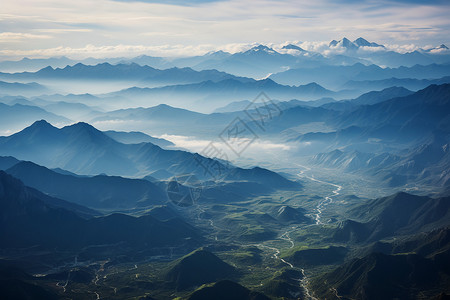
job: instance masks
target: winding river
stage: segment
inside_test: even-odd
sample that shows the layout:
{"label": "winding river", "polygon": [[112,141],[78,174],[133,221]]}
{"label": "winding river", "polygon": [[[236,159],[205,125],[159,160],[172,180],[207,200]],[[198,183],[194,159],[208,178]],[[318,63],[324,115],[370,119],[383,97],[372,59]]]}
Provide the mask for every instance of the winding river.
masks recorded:
{"label": "winding river", "polygon": [[331,197],[335,197],[339,195],[341,190],[342,190],[342,186],[332,183],[324,181],[314,178],[314,175],[309,176],[304,173],[312,170],[311,169],[305,166],[295,163],[295,165],[296,165],[304,169],[305,170],[298,172],[297,176],[301,178],[306,178],[312,181],[313,181],[327,185],[330,185],[336,188],[333,190],[331,195],[327,196],[324,197],[323,200],[318,203],[316,207],[316,213],[314,216],[315,224],[318,225],[323,224],[322,220],[321,219],[322,214],[325,209],[327,205],[331,204],[333,202],[333,198]]}

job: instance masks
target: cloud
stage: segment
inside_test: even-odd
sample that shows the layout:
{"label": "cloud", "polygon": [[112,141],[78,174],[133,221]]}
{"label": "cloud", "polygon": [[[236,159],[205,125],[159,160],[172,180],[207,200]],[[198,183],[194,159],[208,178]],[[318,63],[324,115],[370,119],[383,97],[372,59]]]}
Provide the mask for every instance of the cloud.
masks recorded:
{"label": "cloud", "polygon": [[38,32],[55,33],[66,33],[81,32],[85,32],[85,33],[94,31],[91,29],[86,29],[66,28],[52,28],[50,29],[39,29],[35,30]]}
{"label": "cloud", "polygon": [[159,138],[160,138],[168,140],[175,144],[176,147],[183,148],[187,149],[194,152],[200,152],[204,149],[209,145],[211,141],[210,140],[206,140],[198,139],[194,137],[187,136],[175,135],[164,134],[158,137]]}
{"label": "cloud", "polygon": [[417,45],[413,44],[406,44],[402,45],[396,44],[387,44],[385,45],[386,49],[400,53],[404,53],[416,51],[417,50],[421,48]]}
{"label": "cloud", "polygon": [[[156,52],[168,49],[168,55],[185,55],[190,51],[194,55],[204,51],[222,49],[234,52],[254,43],[269,43],[280,44],[286,41],[312,41],[317,44],[304,45],[326,51],[321,43],[346,36],[352,40],[360,36],[384,44],[434,44],[449,43],[450,30],[449,7],[442,1],[370,1],[292,0],[243,0],[213,1],[202,0],[190,1],[172,0],[168,2],[156,0],[128,1],[97,0],[94,5],[91,0],[66,1],[48,0],[17,0],[3,2],[0,17],[0,27],[5,31],[2,40],[2,55],[18,56],[28,54],[43,55],[80,50],[85,55],[103,55],[122,54],[122,50],[132,53],[142,53],[147,50]],[[22,34],[6,36],[16,31]],[[89,53],[83,49],[94,51]]]}
{"label": "cloud", "polygon": [[0,42],[4,43],[7,42],[14,42],[32,39],[48,39],[52,38],[51,36],[47,35],[41,35],[26,33],[7,32],[4,32],[0,33]]}
{"label": "cloud", "polygon": [[221,1],[226,1],[224,0],[115,0],[113,1],[122,2],[135,2],[152,3],[167,4],[171,5],[190,6],[200,5],[201,4],[214,2]]}
{"label": "cloud", "polygon": [[214,141],[203,139],[199,139],[192,136],[185,136],[164,134],[159,137],[170,141],[175,144],[175,147],[184,149],[204,155],[204,150],[213,142],[214,147],[219,150],[221,154],[225,154],[225,157],[231,162],[245,158],[254,158],[259,157],[262,155],[281,154],[279,153],[290,151],[299,145],[292,145],[284,143],[278,143],[267,140],[258,139],[253,141],[240,155],[239,158],[223,141]]}
{"label": "cloud", "polygon": [[[68,47],[59,47],[43,49],[21,50],[14,50],[4,49],[0,50],[0,56],[9,57],[15,56],[38,57],[66,56],[79,59],[83,58],[92,57],[96,58],[125,56],[123,57],[132,57],[143,54],[148,54],[158,56],[165,56],[169,57],[174,56],[201,55],[211,51],[216,50],[217,47],[210,45],[187,46],[181,45],[164,45],[156,46],[134,45],[125,45],[121,44],[117,45],[113,45],[97,46],[90,44],[83,47],[76,48]],[[232,49],[237,46],[232,45],[229,47],[225,46],[224,49]]]}

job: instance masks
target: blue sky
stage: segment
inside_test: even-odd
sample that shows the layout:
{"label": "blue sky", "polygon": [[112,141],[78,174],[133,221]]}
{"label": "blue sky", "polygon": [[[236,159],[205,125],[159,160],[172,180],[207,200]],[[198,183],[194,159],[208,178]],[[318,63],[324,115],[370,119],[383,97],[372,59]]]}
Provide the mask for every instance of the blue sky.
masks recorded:
{"label": "blue sky", "polygon": [[237,51],[252,43],[279,44],[287,41],[310,42],[317,47],[318,43],[325,43],[345,36],[352,40],[360,36],[372,41],[404,49],[450,43],[450,0],[421,1],[417,0],[364,1],[348,0],[317,0],[313,1],[299,0],[226,0],[222,1],[200,0],[183,1],[179,0],[160,1],[156,0],[127,1],[123,0],[82,0],[72,1],[50,0],[3,0],[0,15],[0,59],[28,56],[37,57],[60,56],[96,57],[131,56],[145,53],[155,55],[181,55],[198,54],[218,49]]}

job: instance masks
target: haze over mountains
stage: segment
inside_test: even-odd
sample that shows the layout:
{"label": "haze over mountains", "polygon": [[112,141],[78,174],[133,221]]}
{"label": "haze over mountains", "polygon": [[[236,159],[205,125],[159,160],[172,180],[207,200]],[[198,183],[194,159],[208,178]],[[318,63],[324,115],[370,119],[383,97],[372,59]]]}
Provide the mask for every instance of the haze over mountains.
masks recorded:
{"label": "haze over mountains", "polygon": [[232,53],[222,51],[210,52],[200,56],[175,58],[167,57],[155,57],[144,55],[133,58],[115,58],[97,59],[91,58],[80,60],[75,60],[64,57],[41,59],[31,59],[27,58],[17,61],[5,61],[0,63],[0,70],[7,72],[37,71],[48,66],[55,68],[62,68],[68,65],[72,66],[78,63],[93,65],[106,62],[114,64],[132,64],[147,65],[159,69],[169,69],[175,67],[190,67],[197,70],[214,69],[227,72],[236,73],[254,72],[243,76],[254,76],[255,72],[260,72],[273,67],[278,68],[295,64],[313,65],[322,64],[340,64],[344,63],[351,64],[358,62],[369,62],[384,66],[411,66],[417,64],[443,63],[449,60],[448,47],[443,44],[430,48],[403,53],[388,49],[383,45],[358,37],[353,42],[345,37],[329,42],[327,51],[322,50],[319,52],[306,50],[294,43],[287,43],[271,47],[260,44],[240,52]]}
{"label": "haze over mountains", "polygon": [[450,210],[450,52],[444,44],[404,53],[362,37],[352,40],[343,37],[314,48],[306,43],[258,44],[233,53],[218,51],[190,57],[127,57],[76,60],[64,57],[0,62],[0,294],[23,299],[361,299],[445,299],[450,293],[449,236]]}

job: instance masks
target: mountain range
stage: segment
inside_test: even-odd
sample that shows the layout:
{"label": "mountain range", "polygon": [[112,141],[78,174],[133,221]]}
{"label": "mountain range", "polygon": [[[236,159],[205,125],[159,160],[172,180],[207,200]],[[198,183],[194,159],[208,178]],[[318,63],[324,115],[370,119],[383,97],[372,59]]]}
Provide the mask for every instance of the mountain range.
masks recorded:
{"label": "mountain range", "polygon": [[398,193],[391,196],[372,200],[356,207],[349,211],[347,215],[351,218],[359,221],[347,220],[340,224],[334,236],[335,240],[351,242],[376,241],[387,237],[398,236],[430,231],[436,228],[448,226],[449,224],[450,201],[448,197],[444,197],[435,199],[423,196],[416,196],[405,193]]}
{"label": "mountain range", "polygon": [[200,238],[196,230],[182,221],[174,219],[163,222],[149,216],[144,216],[137,218],[125,215],[115,214],[104,217],[85,219],[79,216],[72,211],[60,206],[56,206],[47,201],[48,197],[39,192],[31,190],[22,184],[24,183],[0,170],[0,199],[2,210],[0,219],[2,229],[0,233],[2,242],[2,249],[37,246],[43,249],[51,249],[55,247],[62,249],[70,249],[76,251],[90,245],[99,245],[123,243],[137,247],[157,246],[182,244],[184,239],[188,237],[193,241]]}
{"label": "mountain range", "polygon": [[210,80],[199,83],[169,86],[154,88],[142,88],[134,87],[105,95],[107,97],[120,97],[123,99],[132,99],[133,102],[143,104],[146,106],[157,104],[151,99],[157,99],[166,103],[173,104],[184,107],[188,106],[189,102],[194,107],[200,107],[199,111],[211,111],[219,106],[234,100],[250,99],[252,100],[262,92],[267,93],[272,98],[280,100],[289,100],[293,99],[312,100],[318,99],[327,96],[340,96],[333,92],[315,83],[310,83],[298,86],[292,86],[280,85],[270,79],[246,82],[233,79],[228,79],[217,82],[210,81]]}
{"label": "mountain range", "polygon": [[[155,171],[166,170],[175,175],[194,174],[200,178],[212,178],[242,181],[260,182],[265,184],[269,183],[273,186],[291,188],[299,185],[276,173],[265,169],[255,168],[248,170],[227,165],[215,160],[180,150],[165,150],[151,143],[129,144],[123,144],[111,138],[104,133],[85,123],[79,123],[59,129],[44,121],[38,121],[29,127],[11,136],[0,138],[1,154],[13,156],[21,160],[29,160],[39,164],[53,168],[61,168],[78,174],[95,175],[105,173],[111,175],[134,176],[146,176]],[[203,166],[209,166],[214,164],[214,170],[220,168],[221,172],[214,174]],[[114,165],[108,164],[111,160],[115,161]]]}
{"label": "mountain range", "polygon": [[447,293],[441,292],[446,290],[445,285],[449,278],[450,270],[448,262],[449,252],[449,227],[414,235],[406,239],[399,239],[389,242],[376,242],[370,248],[370,253],[350,260],[333,271],[320,276],[313,281],[312,285],[317,292],[316,296],[335,298],[352,298],[371,299],[400,297],[406,299],[416,299],[420,297],[426,297],[430,299],[445,299]]}
{"label": "mountain range", "polygon": [[324,86],[331,88],[346,88],[351,87],[359,89],[364,88],[364,85],[347,85],[347,82],[370,80],[385,80],[393,78],[405,79],[431,80],[437,78],[445,77],[450,75],[450,68],[446,65],[428,64],[430,65],[416,65],[409,67],[402,66],[397,68],[382,68],[376,65],[364,65],[359,63],[354,65],[344,66],[320,66],[312,68],[302,68],[292,69],[282,72],[274,74],[268,77],[281,84],[300,84],[307,83],[312,81]]}
{"label": "mountain range", "polygon": [[12,82],[8,82],[0,81],[0,94],[9,95],[20,95],[25,96],[38,94],[42,94],[48,92],[49,90],[44,86],[35,82],[27,83]]}
{"label": "mountain range", "polygon": [[67,57],[0,62],[0,154],[0,295],[9,299],[261,299],[445,299],[450,297],[450,136],[450,51],[444,44],[405,52],[362,38],[344,38],[329,42],[237,45],[235,53],[222,51],[184,57],[145,56],[74,60]]}
{"label": "mountain range", "polygon": [[235,76],[214,70],[208,70],[196,71],[190,68],[175,68],[160,70],[146,65],[142,66],[135,63],[127,64],[119,64],[113,65],[107,62],[94,65],[87,65],[80,63],[62,68],[53,68],[49,66],[41,69],[35,72],[9,73],[0,73],[0,78],[15,79],[21,80],[30,79],[40,79],[77,80],[96,80],[103,81],[107,80],[118,81],[130,81],[151,84],[175,84],[200,82],[208,80],[215,81],[219,81],[229,79],[241,80],[246,82],[252,79]]}
{"label": "mountain range", "polygon": [[32,124],[36,120],[46,119],[56,124],[66,124],[70,123],[70,120],[62,116],[51,113],[39,107],[35,106],[26,105],[18,104],[11,105],[0,103],[0,128],[4,129],[8,128],[9,132],[14,132]]}
{"label": "mountain range", "polygon": [[91,177],[63,174],[48,169],[30,162],[20,162],[5,170],[7,173],[21,180],[26,185],[37,189],[49,195],[91,208],[112,210],[119,209],[128,209],[141,206],[145,206],[149,207],[161,204],[167,200],[167,195],[163,189],[150,181],[137,179],[131,179],[101,175]]}

